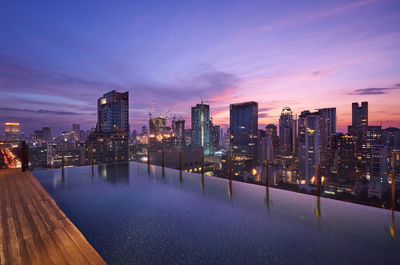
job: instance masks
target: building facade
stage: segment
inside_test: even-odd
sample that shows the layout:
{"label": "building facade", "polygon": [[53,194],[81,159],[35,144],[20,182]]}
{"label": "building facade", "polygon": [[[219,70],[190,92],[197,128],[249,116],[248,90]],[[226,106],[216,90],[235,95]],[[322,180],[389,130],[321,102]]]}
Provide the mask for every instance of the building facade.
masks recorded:
{"label": "building facade", "polygon": [[232,169],[235,174],[239,175],[244,172],[252,170],[257,165],[257,147],[258,139],[257,141],[258,127],[258,102],[247,102],[230,105],[230,140],[232,159]]}

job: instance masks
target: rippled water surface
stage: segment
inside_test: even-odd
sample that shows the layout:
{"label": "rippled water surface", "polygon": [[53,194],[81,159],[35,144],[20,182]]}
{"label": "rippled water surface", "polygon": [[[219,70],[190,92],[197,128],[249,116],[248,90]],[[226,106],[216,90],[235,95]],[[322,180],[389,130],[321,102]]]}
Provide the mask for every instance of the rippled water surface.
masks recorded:
{"label": "rippled water surface", "polygon": [[94,166],[93,175],[90,167],[66,168],[62,178],[61,169],[33,172],[40,182],[53,197],[61,208],[105,260],[108,264],[400,264],[400,214],[385,210],[321,198],[318,203],[317,197],[269,188],[268,192],[265,187],[205,176],[203,180],[199,174],[183,173],[181,177],[178,171],[165,168],[164,175],[159,167],[151,166],[149,173],[146,164],[132,162]]}

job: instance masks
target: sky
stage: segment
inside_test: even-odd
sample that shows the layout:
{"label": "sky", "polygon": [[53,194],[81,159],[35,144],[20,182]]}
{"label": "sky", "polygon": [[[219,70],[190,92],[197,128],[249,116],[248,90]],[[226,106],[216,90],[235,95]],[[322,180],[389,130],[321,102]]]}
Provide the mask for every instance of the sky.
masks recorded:
{"label": "sky", "polygon": [[55,134],[71,129],[72,123],[80,123],[82,129],[89,129],[96,124],[97,99],[110,90],[130,91],[130,122],[132,130],[148,124],[148,114],[154,102],[154,115],[167,113],[171,117],[184,117],[189,128],[191,107],[203,100],[209,105],[214,124],[220,124],[225,128],[229,126],[229,104],[255,100],[259,105],[259,128],[271,123],[277,125],[282,108],[288,105],[298,116],[302,111],[328,107],[337,107],[338,131],[344,131],[351,122],[351,102],[369,101],[369,119],[371,125],[400,126],[400,0],[273,1],[237,1],[233,0],[189,1],[62,1],[3,1],[0,5],[0,124],[9,121],[20,122],[26,135],[44,126],[50,126]]}

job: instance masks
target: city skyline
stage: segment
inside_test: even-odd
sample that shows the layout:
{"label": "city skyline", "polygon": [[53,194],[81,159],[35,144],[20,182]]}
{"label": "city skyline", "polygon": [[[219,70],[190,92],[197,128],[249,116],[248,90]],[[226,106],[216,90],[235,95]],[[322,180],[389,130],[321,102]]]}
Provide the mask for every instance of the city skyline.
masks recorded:
{"label": "city skyline", "polygon": [[138,129],[147,124],[148,114],[154,100],[160,112],[169,110],[190,124],[190,109],[204,98],[214,122],[226,129],[229,125],[229,104],[252,101],[259,102],[259,128],[271,123],[277,125],[282,108],[289,105],[294,114],[300,115],[301,111],[337,107],[338,131],[346,132],[351,122],[351,102],[369,101],[370,110],[369,124],[400,127],[400,121],[396,99],[400,94],[399,40],[400,34],[396,25],[400,24],[399,2],[385,0],[380,1],[334,1],[327,3],[290,1],[285,4],[273,3],[209,2],[186,4],[174,2],[169,5],[126,4],[117,7],[104,5],[87,6],[83,4],[77,7],[70,3],[37,7],[31,3],[11,3],[4,8],[3,24],[0,45],[0,95],[2,99],[0,123],[11,121],[20,122],[22,131],[29,133],[48,125],[56,133],[66,130],[73,123],[80,123],[83,129],[90,129],[96,122],[96,97],[113,89],[130,92],[130,129]]}

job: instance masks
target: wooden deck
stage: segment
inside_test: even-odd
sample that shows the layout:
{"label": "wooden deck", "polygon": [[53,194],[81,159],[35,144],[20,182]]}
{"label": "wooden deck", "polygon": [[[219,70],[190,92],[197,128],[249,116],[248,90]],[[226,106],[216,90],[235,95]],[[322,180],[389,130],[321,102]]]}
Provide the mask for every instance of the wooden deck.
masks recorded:
{"label": "wooden deck", "polygon": [[23,172],[19,169],[0,169],[0,265],[19,264],[76,264],[80,265],[87,264],[106,264],[102,258],[66,216],[57,205],[54,200],[45,190],[32,174],[28,172]]}

